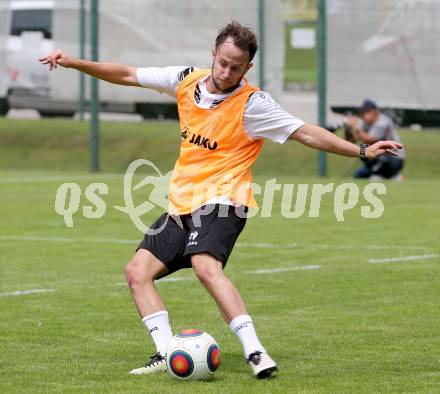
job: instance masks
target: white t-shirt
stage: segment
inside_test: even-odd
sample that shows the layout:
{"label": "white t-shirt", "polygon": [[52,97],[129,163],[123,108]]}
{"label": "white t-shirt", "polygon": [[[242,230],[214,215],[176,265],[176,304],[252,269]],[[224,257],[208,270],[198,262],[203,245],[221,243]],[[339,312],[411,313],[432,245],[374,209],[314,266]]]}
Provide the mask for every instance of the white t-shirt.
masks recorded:
{"label": "white t-shirt", "polygon": [[[250,138],[258,139],[264,138],[279,143],[285,143],[291,134],[304,124],[302,120],[285,111],[272,97],[269,93],[263,91],[259,91],[251,95],[246,105],[243,119],[245,131]],[[161,93],[165,93],[176,98],[176,92],[182,80],[197,68],[185,66],[160,67],[137,68],[137,79],[140,86],[147,88],[153,89]],[[197,106],[206,109],[213,108],[239,89],[244,85],[242,81],[235,91],[225,94],[212,94],[208,92],[205,82],[208,76],[201,80],[197,85],[194,98]]]}

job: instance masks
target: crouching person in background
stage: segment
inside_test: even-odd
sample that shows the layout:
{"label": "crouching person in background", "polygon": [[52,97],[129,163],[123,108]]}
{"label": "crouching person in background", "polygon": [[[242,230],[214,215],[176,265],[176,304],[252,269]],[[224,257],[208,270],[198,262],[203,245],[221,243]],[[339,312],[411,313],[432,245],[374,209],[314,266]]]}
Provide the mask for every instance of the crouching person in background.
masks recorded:
{"label": "crouching person in background", "polygon": [[[376,103],[370,100],[364,100],[359,112],[359,116],[353,116],[348,120],[348,125],[354,139],[360,140],[364,143],[369,145],[382,140],[391,140],[396,142],[400,142],[400,138],[396,130],[396,128],[391,118],[384,114],[380,113]],[[400,149],[397,157],[389,154],[385,154],[373,160],[364,159],[364,165],[353,173],[354,178],[368,178],[379,179],[383,178],[390,179],[402,180],[401,171],[404,165],[405,153],[404,149]]]}

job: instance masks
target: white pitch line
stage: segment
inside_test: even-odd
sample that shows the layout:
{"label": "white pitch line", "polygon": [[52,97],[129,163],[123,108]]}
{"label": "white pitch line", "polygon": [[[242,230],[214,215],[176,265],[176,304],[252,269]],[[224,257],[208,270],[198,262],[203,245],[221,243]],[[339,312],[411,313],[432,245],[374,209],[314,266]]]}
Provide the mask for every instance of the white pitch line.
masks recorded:
{"label": "white pitch line", "polygon": [[129,244],[135,244],[140,242],[140,239],[136,240],[120,239],[115,239],[109,238],[105,239],[95,238],[78,238],[56,237],[34,236],[0,236],[0,241],[21,241],[52,242],[71,243],[75,242],[92,243],[106,243]]}
{"label": "white pitch line", "polygon": [[26,183],[49,182],[53,182],[57,181],[62,182],[74,181],[91,180],[116,179],[120,178],[123,179],[123,175],[119,174],[103,174],[99,175],[76,175],[54,176],[41,176],[17,178],[8,178],[0,180],[0,184]]}
{"label": "white pitch line", "polygon": [[236,245],[237,247],[250,248],[275,249],[295,249],[302,248],[323,249],[346,250],[358,249],[375,250],[399,250],[403,249],[414,250],[429,250],[429,248],[422,246],[409,246],[401,245],[403,246],[393,245],[344,245],[314,244],[316,243],[308,244],[289,243],[287,244],[263,243],[237,243]]}
{"label": "white pitch line", "polygon": [[398,245],[340,245],[334,244],[336,245],[322,244],[315,244],[302,244],[298,246],[303,247],[307,247],[315,249],[325,249],[348,250],[356,249],[377,250],[399,250],[403,249],[414,250],[427,250],[431,248],[416,245],[412,246]]}
{"label": "white pitch line", "polygon": [[[138,240],[120,239],[114,239],[108,238],[104,239],[98,238],[78,238],[58,237],[36,236],[0,236],[0,241],[35,241],[58,242],[64,242],[68,243],[73,242],[96,243],[115,243],[126,244],[139,243],[141,236]],[[237,243],[236,246],[239,247],[251,248],[274,249],[278,248],[289,249],[298,247],[298,244],[283,244],[261,243]]]}
{"label": "white pitch line", "polygon": [[288,249],[297,248],[299,245],[295,243],[293,244],[283,244],[263,243],[237,243],[236,245],[237,247],[252,248],[273,249],[279,248]]}
{"label": "white pitch line", "polygon": [[31,289],[29,290],[21,290],[10,292],[0,293],[0,297],[18,296],[22,295],[26,295],[38,293],[48,293],[56,291],[53,289]]}
{"label": "white pitch line", "polygon": [[190,281],[194,279],[195,278],[177,277],[171,277],[167,278],[163,278],[156,281],[160,283],[163,282],[175,282],[186,281]]}
{"label": "white pitch line", "polygon": [[[353,249],[372,250],[421,250],[430,251],[429,247],[420,246],[390,245],[342,245],[312,244],[306,244],[288,243],[284,244],[266,243],[242,243],[238,242],[235,247],[242,248],[275,249],[294,249],[305,248],[320,249],[349,250]],[[142,236],[137,239],[125,239],[103,238],[80,238],[40,236],[0,236],[0,241],[25,241],[48,242],[60,242],[71,243],[75,242],[92,243],[105,243],[128,244],[135,244],[140,242]]]}
{"label": "white pitch line", "polygon": [[254,274],[265,274],[276,273],[292,271],[301,270],[315,270],[320,269],[320,266],[316,265],[306,265],[304,266],[298,266],[281,268],[267,269],[260,269],[253,271],[247,271],[247,273]]}
{"label": "white pitch line", "polygon": [[438,255],[432,254],[430,255],[409,256],[391,258],[375,259],[369,259],[368,262],[372,264],[381,264],[385,263],[402,262],[416,261],[421,260],[430,259],[438,257]]}
{"label": "white pitch line", "polygon": [[[158,283],[167,282],[174,282],[189,281],[194,280],[194,278],[186,277],[167,277],[157,280]],[[118,284],[117,282],[117,286],[127,286],[127,282],[119,282]]]}

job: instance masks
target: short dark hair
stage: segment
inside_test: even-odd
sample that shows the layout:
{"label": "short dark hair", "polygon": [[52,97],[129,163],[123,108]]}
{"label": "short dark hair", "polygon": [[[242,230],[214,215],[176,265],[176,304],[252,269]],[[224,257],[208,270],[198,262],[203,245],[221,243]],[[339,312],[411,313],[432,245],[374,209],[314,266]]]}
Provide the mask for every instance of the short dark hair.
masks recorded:
{"label": "short dark hair", "polygon": [[378,108],[377,104],[372,100],[370,99],[365,99],[359,109],[359,113],[362,114],[371,110],[377,110]]}
{"label": "short dark hair", "polygon": [[244,51],[247,51],[249,55],[249,62],[252,61],[258,48],[257,40],[255,35],[251,28],[242,26],[239,22],[233,21],[223,28],[219,30],[215,43],[215,48],[217,49],[225,42],[227,38],[231,37],[233,39],[234,45]]}

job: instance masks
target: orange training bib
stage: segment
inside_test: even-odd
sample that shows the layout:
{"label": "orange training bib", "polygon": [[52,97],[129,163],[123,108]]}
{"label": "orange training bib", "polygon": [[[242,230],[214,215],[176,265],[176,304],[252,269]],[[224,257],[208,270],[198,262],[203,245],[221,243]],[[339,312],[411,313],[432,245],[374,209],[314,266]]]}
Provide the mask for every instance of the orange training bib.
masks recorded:
{"label": "orange training bib", "polygon": [[205,204],[208,200],[218,197],[228,197],[233,203],[253,207],[257,206],[252,191],[252,179],[251,168],[262,148],[263,140],[254,140],[246,135],[243,124],[243,116],[246,103],[250,95],[259,89],[248,83],[245,78],[243,87],[212,109],[203,109],[197,106],[194,100],[195,89],[198,82],[209,74],[211,70],[198,70],[188,75],[181,83],[176,93],[182,138],[179,158],[176,162],[170,184],[169,197],[170,203],[169,212],[173,214],[188,214]]}

